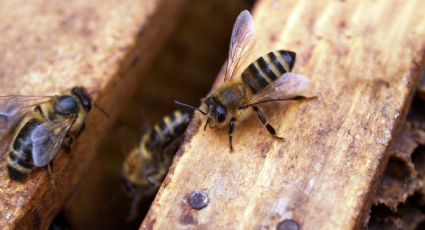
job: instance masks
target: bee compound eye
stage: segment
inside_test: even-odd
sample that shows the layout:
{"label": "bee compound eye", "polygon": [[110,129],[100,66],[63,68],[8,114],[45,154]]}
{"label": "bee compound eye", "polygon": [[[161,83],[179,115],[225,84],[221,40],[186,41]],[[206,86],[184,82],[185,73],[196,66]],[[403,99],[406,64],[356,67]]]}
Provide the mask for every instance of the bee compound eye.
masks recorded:
{"label": "bee compound eye", "polygon": [[146,179],[149,184],[149,185],[154,186],[158,185],[157,184],[155,180],[150,176],[146,176]]}
{"label": "bee compound eye", "polygon": [[82,87],[74,87],[71,91],[78,99],[81,103],[85,111],[88,112],[90,111],[92,107],[92,103],[91,99],[86,90]]}
{"label": "bee compound eye", "polygon": [[87,99],[83,101],[83,107],[85,108],[86,112],[89,112],[91,110],[92,106],[90,99]]}
{"label": "bee compound eye", "polygon": [[133,189],[133,188],[132,184],[128,181],[124,179],[122,179],[121,184],[121,185],[123,189],[126,193],[131,194],[131,193]]}
{"label": "bee compound eye", "polygon": [[226,117],[226,112],[224,108],[220,106],[217,106],[216,111],[217,117],[217,121],[220,122],[220,123],[225,121]]}

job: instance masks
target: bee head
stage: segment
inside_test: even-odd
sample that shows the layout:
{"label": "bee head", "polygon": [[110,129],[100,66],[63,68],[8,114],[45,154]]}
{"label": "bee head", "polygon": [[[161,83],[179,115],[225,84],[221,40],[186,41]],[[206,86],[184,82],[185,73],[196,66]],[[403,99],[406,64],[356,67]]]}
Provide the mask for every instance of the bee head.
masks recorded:
{"label": "bee head", "polygon": [[207,122],[209,123],[210,127],[213,127],[224,122],[226,119],[227,114],[226,111],[225,107],[213,96],[212,96],[208,98],[207,99],[205,102],[208,108],[208,114],[207,112],[208,117],[208,121]]}
{"label": "bee head", "polygon": [[78,98],[78,99],[82,105],[85,111],[88,112],[91,110],[92,106],[92,101],[90,97],[85,88],[81,87],[75,87],[71,89],[72,96],[73,95]]}
{"label": "bee head", "polygon": [[131,197],[140,193],[150,191],[157,188],[159,184],[155,178],[156,176],[155,172],[159,171],[158,170],[157,165],[158,164],[155,160],[142,157],[147,154],[144,149],[134,148],[129,154],[124,162],[122,169],[122,177],[121,186],[123,190],[127,195]]}
{"label": "bee head", "polygon": [[137,182],[132,182],[132,181],[128,179],[130,178],[122,177],[121,181],[121,185],[122,189],[125,193],[127,196],[132,197],[142,192],[146,192],[147,193],[153,189],[157,189],[159,187],[160,183],[161,182],[156,181],[156,180],[153,175],[146,175],[146,167],[144,167],[142,171],[142,175],[137,180]]}

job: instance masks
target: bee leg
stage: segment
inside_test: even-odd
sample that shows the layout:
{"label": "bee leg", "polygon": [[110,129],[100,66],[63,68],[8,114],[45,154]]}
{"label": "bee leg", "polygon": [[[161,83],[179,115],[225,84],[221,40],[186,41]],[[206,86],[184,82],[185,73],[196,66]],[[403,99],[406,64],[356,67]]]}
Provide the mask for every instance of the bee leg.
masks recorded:
{"label": "bee leg", "polygon": [[204,132],[206,129],[208,124],[210,123],[211,119],[212,118],[208,118],[204,126]]}
{"label": "bee leg", "polygon": [[136,219],[139,213],[139,204],[141,200],[141,196],[139,195],[135,195],[132,201],[129,216],[127,217],[127,221],[133,220]]}
{"label": "bee leg", "polygon": [[71,151],[71,146],[73,142],[73,136],[69,133],[67,133],[64,139],[62,147],[63,148],[65,152],[69,154]]}
{"label": "bee leg", "polygon": [[233,116],[230,120],[230,123],[228,132],[229,140],[230,152],[234,152],[232,141],[232,136],[234,131],[235,123],[236,120]]}
{"label": "bee leg", "polygon": [[55,182],[53,173],[54,165],[53,160],[51,161],[47,164],[47,168],[49,179],[51,183],[54,186],[55,185],[54,180]]}
{"label": "bee leg", "polygon": [[84,122],[78,131],[76,135],[76,137],[80,136],[80,135],[85,129],[86,124]]}
{"label": "bee leg", "polygon": [[258,117],[262,123],[266,128],[271,135],[275,138],[279,139],[280,140],[284,140],[284,138],[276,135],[276,131],[275,130],[271,124],[267,122],[267,120],[264,114],[258,107],[254,106],[253,107],[254,111],[257,113]]}
{"label": "bee leg", "polygon": [[54,165],[53,160],[49,162],[47,166],[47,169],[50,175],[51,173],[52,175],[53,171]]}

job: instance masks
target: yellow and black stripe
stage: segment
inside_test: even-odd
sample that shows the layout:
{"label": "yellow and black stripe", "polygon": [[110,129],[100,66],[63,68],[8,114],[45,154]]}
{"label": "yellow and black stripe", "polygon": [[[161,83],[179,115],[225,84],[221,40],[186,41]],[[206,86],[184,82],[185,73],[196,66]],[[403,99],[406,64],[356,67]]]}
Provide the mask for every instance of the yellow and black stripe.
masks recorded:
{"label": "yellow and black stripe", "polygon": [[291,71],[295,63],[296,53],[291,51],[284,50],[280,50],[267,53],[267,54],[262,56],[248,66],[242,74],[242,78],[245,84],[247,84],[252,91],[253,95],[260,91],[264,88],[271,82],[275,81],[279,77],[285,73]]}
{"label": "yellow and black stripe", "polygon": [[7,167],[9,175],[11,179],[18,180],[22,180],[25,176],[27,174],[34,168],[32,157],[32,146],[33,144],[31,138],[31,134],[35,128],[41,124],[40,120],[35,119],[31,119],[25,123],[25,124],[20,130],[17,136],[14,141],[7,160]]}
{"label": "yellow and black stripe", "polygon": [[147,140],[146,144],[147,149],[151,151],[158,151],[164,149],[179,136],[184,132],[191,118],[192,114],[191,112],[182,112],[177,110],[172,114],[164,117],[160,123],[155,124],[153,129],[149,133],[145,134],[149,137]]}

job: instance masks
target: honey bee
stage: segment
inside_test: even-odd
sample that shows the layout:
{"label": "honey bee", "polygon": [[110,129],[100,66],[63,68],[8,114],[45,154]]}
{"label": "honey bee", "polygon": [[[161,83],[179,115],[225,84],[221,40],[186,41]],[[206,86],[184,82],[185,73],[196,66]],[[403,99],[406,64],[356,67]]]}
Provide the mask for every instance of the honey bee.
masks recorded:
{"label": "honey bee", "polygon": [[154,125],[153,128],[144,134],[138,147],[134,148],[128,155],[125,160],[122,167],[123,188],[126,193],[133,198],[132,206],[130,212],[130,218],[137,216],[138,205],[142,197],[153,195],[160,186],[172,163],[174,155],[183,140],[183,134],[192,116],[192,112],[182,112],[177,110],[172,114],[164,117],[160,123]]}
{"label": "honey bee", "polygon": [[230,151],[233,152],[232,138],[236,122],[244,120],[254,110],[261,122],[272,136],[283,141],[284,139],[276,134],[274,127],[268,122],[266,117],[258,105],[265,103],[277,101],[285,101],[307,99],[306,94],[310,87],[310,83],[307,77],[290,72],[294,65],[296,57],[296,53],[291,51],[281,50],[270,52],[260,57],[248,65],[241,74],[239,70],[245,65],[246,59],[246,55],[253,40],[255,31],[253,18],[247,10],[243,10],[236,20],[232,32],[228,58],[225,69],[224,83],[220,86],[212,91],[210,95],[202,103],[201,109],[176,101],[176,103],[193,109],[198,111],[207,117],[204,129],[208,126],[211,128],[218,127],[222,127],[228,124],[228,134]]}
{"label": "honey bee", "polygon": [[36,167],[45,167],[49,164],[62,146],[69,148],[74,136],[78,136],[83,129],[86,117],[92,106],[92,101],[86,90],[82,87],[75,87],[61,95],[49,96],[0,96],[0,133],[4,134],[15,128],[18,125],[17,131],[10,148],[7,160],[7,168],[9,176],[12,180],[22,180]]}

